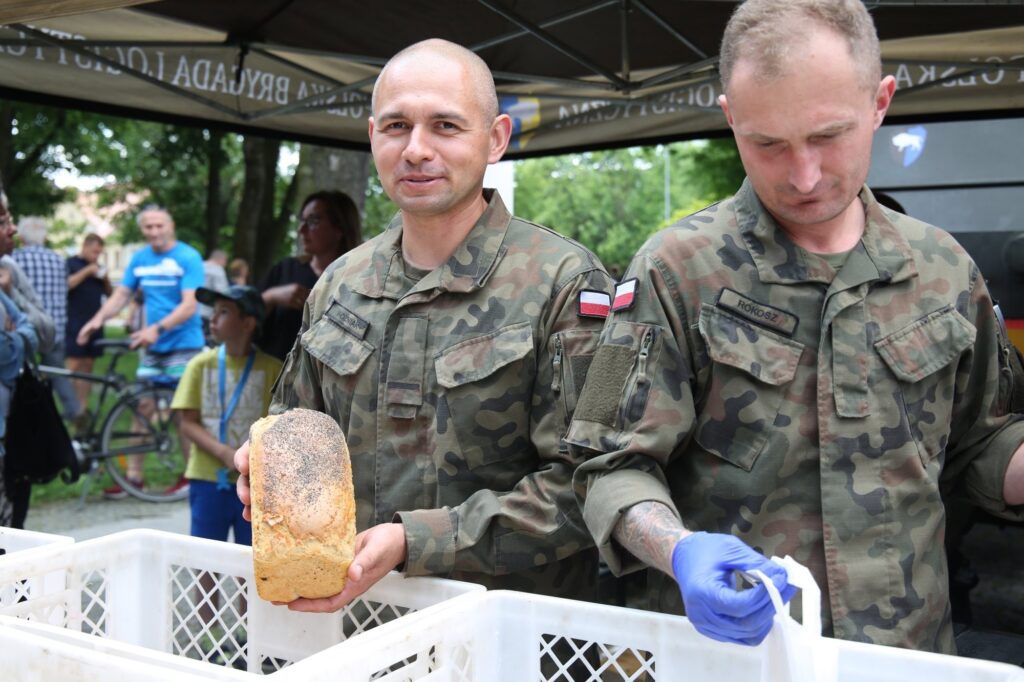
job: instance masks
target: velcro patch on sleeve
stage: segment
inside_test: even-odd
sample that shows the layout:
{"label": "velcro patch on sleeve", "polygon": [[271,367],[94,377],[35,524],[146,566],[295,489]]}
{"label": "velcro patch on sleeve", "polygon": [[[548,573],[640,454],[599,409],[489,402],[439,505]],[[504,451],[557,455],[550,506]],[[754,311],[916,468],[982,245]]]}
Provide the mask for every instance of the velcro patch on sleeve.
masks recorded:
{"label": "velcro patch on sleeve", "polygon": [[611,311],[620,311],[629,309],[634,305],[638,286],[638,278],[632,278],[616,285],[615,292],[611,307]]}
{"label": "velcro patch on sleeve", "polygon": [[577,311],[578,317],[588,317],[604,319],[608,317],[611,301],[611,297],[605,292],[590,290],[580,290],[578,300]]}
{"label": "velcro patch on sleeve", "polygon": [[598,349],[587,375],[588,379],[576,408],[575,417],[583,421],[591,421],[614,428],[628,377],[636,359],[637,351],[627,346],[603,345]]}
{"label": "velcro patch on sleeve", "polygon": [[790,337],[795,333],[800,319],[795,314],[748,298],[728,288],[723,288],[718,297],[717,306],[764,327],[772,329]]}

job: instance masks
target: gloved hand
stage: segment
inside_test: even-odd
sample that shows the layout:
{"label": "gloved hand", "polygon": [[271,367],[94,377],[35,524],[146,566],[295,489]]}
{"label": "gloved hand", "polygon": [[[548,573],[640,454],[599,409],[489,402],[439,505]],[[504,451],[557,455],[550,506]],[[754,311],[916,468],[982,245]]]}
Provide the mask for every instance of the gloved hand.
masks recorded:
{"label": "gloved hand", "polygon": [[788,603],[797,589],[788,584],[786,570],[731,535],[697,532],[679,541],[673,551],[672,560],[673,572],[682,594],[687,616],[699,632],[715,640],[755,646],[766,637],[772,627],[775,610],[766,588],[760,584],[750,589],[739,590],[735,588],[734,571],[760,570],[773,581],[784,601]]}

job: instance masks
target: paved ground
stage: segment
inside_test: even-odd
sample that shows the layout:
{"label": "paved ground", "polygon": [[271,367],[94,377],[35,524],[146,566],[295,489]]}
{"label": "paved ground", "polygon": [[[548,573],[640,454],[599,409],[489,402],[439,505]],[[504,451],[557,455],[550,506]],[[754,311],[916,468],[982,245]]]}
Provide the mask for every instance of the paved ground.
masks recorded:
{"label": "paved ground", "polygon": [[102,536],[110,533],[137,528],[152,528],[185,534],[189,533],[190,518],[187,500],[160,504],[140,501],[130,497],[122,500],[91,500],[86,502],[84,508],[80,506],[78,500],[58,502],[30,507],[26,522],[26,529],[71,536],[77,540],[82,540]]}

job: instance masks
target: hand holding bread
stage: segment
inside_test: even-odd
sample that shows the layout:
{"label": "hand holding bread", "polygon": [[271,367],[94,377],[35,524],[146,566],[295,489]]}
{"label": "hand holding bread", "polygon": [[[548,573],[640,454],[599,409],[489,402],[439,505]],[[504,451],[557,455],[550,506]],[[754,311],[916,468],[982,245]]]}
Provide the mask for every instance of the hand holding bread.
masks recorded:
{"label": "hand holding bread", "polygon": [[325,414],[311,410],[296,409],[259,420],[251,427],[248,451],[243,446],[236,454],[236,466],[247,479],[240,478],[238,486],[240,499],[251,504],[250,512],[253,528],[253,557],[257,591],[263,599],[280,602],[291,602],[301,597],[317,599],[339,595],[344,588],[355,551],[355,509],[350,461],[344,437],[336,422]]}

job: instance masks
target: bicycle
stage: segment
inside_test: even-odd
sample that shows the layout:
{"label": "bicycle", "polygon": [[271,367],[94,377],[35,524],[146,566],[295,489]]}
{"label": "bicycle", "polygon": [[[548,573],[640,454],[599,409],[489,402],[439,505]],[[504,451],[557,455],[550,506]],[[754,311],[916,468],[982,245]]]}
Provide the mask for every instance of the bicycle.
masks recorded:
{"label": "bicycle", "polygon": [[[188,490],[168,491],[184,474],[186,462],[181,450],[178,432],[171,409],[175,388],[150,380],[129,380],[117,371],[118,361],[129,352],[129,342],[124,339],[99,339],[94,344],[111,352],[112,356],[105,374],[84,373],[57,367],[40,365],[39,370],[42,375],[60,376],[102,384],[95,414],[91,414],[84,431],[73,435],[73,441],[85,479],[79,505],[84,504],[95,475],[103,465],[114,481],[133,497],[149,502],[169,502],[184,499],[188,494]],[[127,475],[127,459],[130,455],[142,457],[143,483],[139,484]]]}

